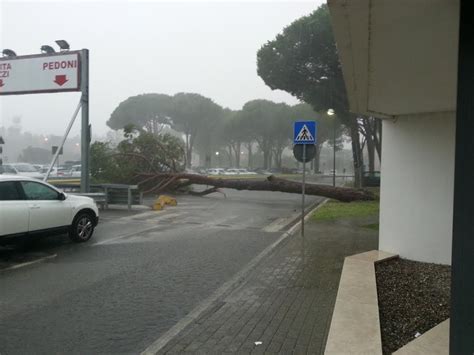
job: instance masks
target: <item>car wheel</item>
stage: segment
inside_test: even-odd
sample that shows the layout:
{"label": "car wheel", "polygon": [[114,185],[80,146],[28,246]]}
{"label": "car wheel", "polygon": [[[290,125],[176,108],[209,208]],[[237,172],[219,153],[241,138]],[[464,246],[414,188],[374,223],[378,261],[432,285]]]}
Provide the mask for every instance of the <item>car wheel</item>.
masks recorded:
{"label": "car wheel", "polygon": [[93,217],[88,213],[79,213],[75,218],[72,224],[70,229],[69,236],[71,240],[77,243],[84,242],[88,241],[92,236],[94,229],[94,224]]}

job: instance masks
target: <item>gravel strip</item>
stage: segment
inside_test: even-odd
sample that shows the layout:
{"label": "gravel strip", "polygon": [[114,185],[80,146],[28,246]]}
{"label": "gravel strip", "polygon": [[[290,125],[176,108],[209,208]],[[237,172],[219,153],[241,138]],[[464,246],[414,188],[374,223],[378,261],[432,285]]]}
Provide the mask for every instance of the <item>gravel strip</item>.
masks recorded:
{"label": "gravel strip", "polygon": [[387,355],[397,350],[415,338],[418,334],[422,334],[443,321],[449,318],[451,267],[447,265],[432,264],[402,259],[394,259],[376,264],[376,272],[383,353]]}

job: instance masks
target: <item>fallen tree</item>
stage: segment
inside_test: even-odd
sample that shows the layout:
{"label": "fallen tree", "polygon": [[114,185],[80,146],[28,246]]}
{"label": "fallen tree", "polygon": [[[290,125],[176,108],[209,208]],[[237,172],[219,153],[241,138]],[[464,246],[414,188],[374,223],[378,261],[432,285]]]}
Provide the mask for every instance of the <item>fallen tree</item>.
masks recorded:
{"label": "fallen tree", "polygon": [[[190,185],[203,185],[212,187],[203,191],[192,193],[198,195],[205,195],[210,193],[219,192],[218,188],[226,188],[240,190],[269,191],[275,191],[300,194],[302,191],[302,183],[270,176],[265,179],[258,179],[254,178],[244,179],[224,179],[184,173],[140,173],[136,175],[137,183],[146,193],[158,193],[167,190],[177,190]],[[376,200],[377,196],[367,190],[342,187],[334,187],[326,185],[306,183],[305,194],[320,196],[335,199],[344,202],[367,200]]]}

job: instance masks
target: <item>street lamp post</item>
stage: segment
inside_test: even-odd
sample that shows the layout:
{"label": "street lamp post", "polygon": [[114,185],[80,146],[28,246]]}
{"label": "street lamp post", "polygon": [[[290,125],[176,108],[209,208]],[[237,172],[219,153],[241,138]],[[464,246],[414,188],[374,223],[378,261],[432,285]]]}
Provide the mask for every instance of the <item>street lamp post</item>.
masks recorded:
{"label": "street lamp post", "polygon": [[[334,118],[333,125],[333,164],[332,181],[333,187],[335,187],[336,169],[336,123]],[[327,113],[328,115],[329,116],[333,116],[335,113],[333,109],[328,109]]]}
{"label": "street lamp post", "polygon": [[3,145],[5,144],[4,140],[2,136],[0,136],[0,168],[3,164],[3,156],[2,158],[3,150]]}

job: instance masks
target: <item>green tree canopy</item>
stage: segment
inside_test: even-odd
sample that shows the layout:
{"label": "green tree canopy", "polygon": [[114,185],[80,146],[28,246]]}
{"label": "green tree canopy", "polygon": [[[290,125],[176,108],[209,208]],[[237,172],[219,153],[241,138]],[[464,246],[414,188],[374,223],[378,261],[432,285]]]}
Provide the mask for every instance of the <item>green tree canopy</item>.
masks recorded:
{"label": "green tree canopy", "polygon": [[137,129],[130,125],[125,128],[124,139],[114,149],[109,142],[94,142],[91,146],[91,175],[97,181],[124,183],[130,183],[134,182],[134,178],[138,173],[177,172],[182,171],[184,167],[184,149],[182,140],[169,134],[161,134],[157,135],[146,131],[142,129]]}
{"label": "green tree canopy", "polygon": [[179,93],[173,96],[169,96],[164,94],[144,94],[131,97],[121,103],[113,112],[107,123],[112,129],[122,129],[131,124],[139,129],[143,129],[152,134],[160,134],[163,124],[169,125],[177,131],[183,133],[185,137],[186,159],[187,166],[190,167],[193,147],[196,140],[200,133],[209,129],[219,120],[222,113],[222,108],[210,99],[195,93]]}
{"label": "green tree canopy", "polygon": [[129,124],[133,124],[134,126],[146,129],[150,133],[158,134],[162,124],[169,124],[169,117],[173,106],[172,99],[170,96],[163,94],[143,94],[141,95],[133,96],[120,103],[111,115],[110,119],[107,121],[107,125],[113,129],[122,129]]}
{"label": "green tree canopy", "polygon": [[257,70],[258,74],[270,88],[283,90],[288,92],[305,102],[311,104],[316,111],[326,110],[332,108],[338,112],[348,112],[348,107],[346,93],[341,68],[333,35],[329,11],[326,5],[322,5],[309,16],[305,16],[293,22],[272,40],[263,45],[257,54]]}
{"label": "green tree canopy", "polygon": [[297,20],[284,29],[282,33],[277,35],[275,39],[264,44],[257,54],[257,70],[258,74],[270,88],[284,90],[312,106],[315,111],[326,111],[330,108],[334,109],[339,120],[348,127],[351,138],[354,162],[354,170],[356,174],[356,185],[360,184],[361,171],[363,164],[359,133],[359,126],[356,116],[349,113],[347,96],[341,67],[332,30],[330,14],[327,5],[322,5],[312,13]]}

